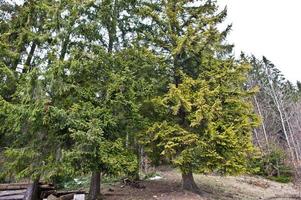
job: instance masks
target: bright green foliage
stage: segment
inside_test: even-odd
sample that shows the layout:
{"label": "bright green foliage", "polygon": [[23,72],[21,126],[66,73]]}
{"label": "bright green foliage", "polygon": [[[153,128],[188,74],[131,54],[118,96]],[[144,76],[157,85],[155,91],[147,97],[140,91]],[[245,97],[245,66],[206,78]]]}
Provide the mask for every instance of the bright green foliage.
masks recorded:
{"label": "bright green foliage", "polygon": [[203,59],[209,55],[216,55],[222,57],[232,51],[232,45],[228,45],[225,41],[227,35],[231,28],[229,25],[224,31],[219,31],[218,26],[225,19],[227,12],[225,9],[218,13],[218,6],[212,1],[197,1],[175,0],[156,0],[154,1],[141,1],[143,2],[139,13],[143,20],[140,25],[142,30],[139,35],[144,43],[156,53],[160,55],[164,55],[168,64],[166,72],[169,75],[172,82],[180,82],[179,77],[179,70],[181,70],[188,75],[195,78],[202,72],[205,66],[201,65]]}
{"label": "bright green foliage", "polygon": [[[164,122],[157,122],[147,131],[148,135],[144,142],[150,147],[159,148],[162,156],[165,156],[184,172],[194,171],[201,172],[208,172],[216,170],[222,173],[234,173],[247,171],[248,158],[254,150],[252,144],[252,128],[258,124],[257,116],[253,112],[252,107],[248,99],[253,91],[246,91],[243,87],[246,74],[249,68],[247,64],[238,64],[231,60],[227,61],[221,61],[215,60],[213,64],[196,79],[194,79],[182,73],[182,78],[183,82],[176,87],[175,83],[170,85],[167,94],[154,100],[166,117]],[[185,118],[179,115],[181,107],[185,113]]]}
{"label": "bright green foliage", "polygon": [[169,79],[169,86],[165,85],[167,89],[161,93],[160,97],[155,98],[153,102],[157,116],[153,123],[147,131],[143,140],[151,153],[151,158],[155,159],[159,156],[167,158],[180,168],[183,173],[187,174],[193,171],[206,172],[217,170],[223,173],[230,173],[243,172],[247,170],[247,160],[253,150],[251,134],[252,128],[258,124],[258,120],[249,101],[250,95],[254,91],[247,91],[244,86],[249,68],[247,64],[234,61],[231,57],[232,45],[228,45],[224,40],[232,26],[227,27],[224,31],[219,31],[218,25],[226,18],[226,9],[219,12],[216,3],[212,1],[183,1],[167,0],[165,1],[144,1],[143,5],[140,10],[140,15],[145,19],[141,25],[144,29],[140,35],[142,39],[155,53],[164,55],[167,64],[165,70],[166,75]]}

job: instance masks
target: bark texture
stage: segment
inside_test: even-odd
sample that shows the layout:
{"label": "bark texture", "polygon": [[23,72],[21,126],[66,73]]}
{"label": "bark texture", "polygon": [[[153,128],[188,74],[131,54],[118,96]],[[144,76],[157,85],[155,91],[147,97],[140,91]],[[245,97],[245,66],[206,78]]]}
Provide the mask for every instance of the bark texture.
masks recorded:
{"label": "bark texture", "polygon": [[90,185],[89,196],[88,195],[89,199],[90,200],[96,200],[100,199],[100,187],[101,177],[100,177],[101,175],[99,171],[95,171],[93,172],[92,173]]}
{"label": "bark texture", "polygon": [[201,193],[199,188],[196,184],[194,180],[194,178],[192,172],[187,172],[189,173],[182,173],[182,186],[184,190],[186,190],[196,193],[200,194]]}
{"label": "bark texture", "polygon": [[39,198],[39,192],[40,194],[39,187],[39,179],[37,179],[31,184],[30,184],[26,191],[25,195],[24,196],[24,200],[38,200]]}

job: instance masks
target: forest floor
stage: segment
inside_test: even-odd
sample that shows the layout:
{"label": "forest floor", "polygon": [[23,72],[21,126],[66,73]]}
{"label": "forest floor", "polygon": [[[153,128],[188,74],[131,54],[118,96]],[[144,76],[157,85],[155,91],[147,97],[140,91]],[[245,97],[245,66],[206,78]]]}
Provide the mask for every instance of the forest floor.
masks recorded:
{"label": "forest floor", "polygon": [[139,184],[145,186],[145,188],[138,188],[120,183],[105,186],[102,192],[105,200],[228,200],[232,199],[241,200],[255,200],[264,199],[279,200],[300,199],[301,192],[300,188],[294,187],[292,183],[286,184],[279,183],[267,180],[263,178],[259,177],[242,176],[236,177],[230,176],[226,177],[207,175],[195,175],[195,181],[204,193],[204,195],[199,196],[199,195],[181,190],[181,176],[178,171],[170,169],[162,169],[156,172],[162,178],[155,180],[145,180]]}

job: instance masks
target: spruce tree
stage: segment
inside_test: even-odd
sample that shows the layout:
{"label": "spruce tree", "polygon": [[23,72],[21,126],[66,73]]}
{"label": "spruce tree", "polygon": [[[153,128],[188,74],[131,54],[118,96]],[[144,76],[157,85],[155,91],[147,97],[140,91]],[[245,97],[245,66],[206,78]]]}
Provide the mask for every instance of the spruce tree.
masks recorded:
{"label": "spruce tree", "polygon": [[[125,68],[116,63],[116,58],[111,57],[104,49],[94,54],[85,54],[79,51],[71,53],[70,60],[62,62],[58,60],[45,72],[35,69],[25,75],[16,90],[13,101],[9,102],[1,98],[1,114],[6,116],[5,125],[0,127],[6,131],[6,138],[13,142],[7,145],[4,153],[6,173],[13,173],[18,178],[30,177],[34,179],[44,179],[48,180],[60,174],[78,175],[83,173],[98,172],[109,174],[125,174],[130,175],[135,173],[137,166],[135,154],[124,147],[125,131],[131,131],[131,127],[128,127],[126,123],[137,118],[136,106],[134,102],[136,97],[135,88],[140,86]],[[100,176],[96,180],[92,178],[91,200],[99,197],[100,190]]]}
{"label": "spruce tree", "polygon": [[[138,165],[134,156],[136,141],[135,134],[143,128],[144,122],[140,109],[145,96],[150,95],[153,91],[152,82],[159,82],[154,77],[152,69],[158,66],[159,59],[145,48],[126,48],[131,38],[127,33],[133,25],[123,18],[116,24],[106,24],[116,28],[118,34],[125,33],[123,38],[113,38],[114,48],[108,48],[109,41],[105,40],[107,33],[102,31],[105,16],[99,15],[106,10],[110,14],[110,7],[103,6],[107,2],[86,2],[78,6],[78,1],[63,1],[52,4],[42,1],[37,2],[29,1],[20,6],[20,12],[28,13],[28,5],[35,7],[35,12],[30,14],[37,16],[39,24],[31,23],[27,29],[23,29],[25,35],[30,35],[22,45],[22,49],[31,49],[36,41],[36,45],[33,51],[23,51],[19,54],[15,54],[14,44],[19,38],[9,41],[7,37],[1,38],[5,45],[12,44],[11,49],[5,46],[5,52],[12,52],[10,57],[2,55],[3,70],[6,74],[1,74],[1,113],[0,117],[6,124],[0,128],[1,136],[6,142],[2,145],[5,149],[5,173],[12,173],[17,178],[50,179],[62,174],[83,173],[93,172],[89,197],[93,199],[98,198],[100,191],[100,173],[136,175]],[[127,10],[129,14],[135,2],[119,1],[118,13]],[[19,72],[13,68],[14,55],[19,55],[18,60]],[[8,94],[6,87],[14,87]],[[12,85],[8,75],[11,75],[11,80],[16,80]],[[28,162],[30,157],[34,158],[33,162]],[[120,39],[124,45],[117,44]],[[21,19],[21,13],[15,16]],[[30,64],[24,64],[28,59]],[[8,24],[15,22],[8,20]],[[22,29],[17,26],[16,31]],[[11,58],[10,63],[5,60]],[[32,34],[31,30],[37,31]]]}
{"label": "spruce tree", "polygon": [[[2,145],[7,149],[5,153],[7,167],[5,171],[15,173],[16,177],[51,178],[55,173],[69,171],[76,169],[80,172],[96,171],[96,185],[91,187],[91,199],[99,197],[100,172],[118,173],[123,170],[132,173],[136,170],[135,158],[131,156],[131,152],[124,148],[125,130],[131,129],[126,124],[126,117],[132,118],[136,117],[138,102],[133,103],[136,93],[134,87],[140,87],[147,84],[136,83],[133,74],[128,68],[129,63],[124,62],[129,55],[122,53],[114,58],[113,49],[106,44],[111,42],[105,40],[107,34],[101,31],[103,27],[118,29],[116,23],[106,22],[105,18],[110,16],[111,7],[105,6],[109,1],[94,2],[62,1],[58,2],[40,1],[26,1],[16,8],[13,19],[6,20],[4,25],[10,27],[2,30],[7,32],[1,36],[1,76],[1,118],[6,122],[6,126],[1,126],[1,135],[7,143]],[[135,2],[118,1],[118,12],[122,13],[126,9],[132,8]],[[129,28],[129,19],[122,16],[122,23],[118,23],[121,32],[126,35]],[[119,168],[117,163],[111,163],[115,160],[122,161],[127,165]],[[76,160],[87,164],[80,167],[74,164]],[[31,155],[36,160],[31,163],[26,162]],[[125,35],[122,41],[125,43],[129,40]],[[118,37],[113,37],[112,41],[116,42]],[[41,152],[44,156],[35,156]],[[108,12],[108,16],[100,15]],[[18,159],[10,159],[16,155]],[[111,159],[112,155],[119,157]],[[63,158],[68,159],[64,164]],[[109,150],[112,145],[115,149]],[[105,52],[105,48],[109,53]]]}
{"label": "spruce tree", "polygon": [[257,124],[248,99],[249,92],[242,87],[245,82],[247,68],[245,64],[238,64],[231,57],[232,45],[229,45],[224,41],[231,27],[230,25],[222,32],[216,27],[226,18],[226,9],[219,12],[216,3],[211,1],[183,1],[167,0],[165,1],[145,1],[143,6],[140,10],[143,20],[141,26],[145,30],[140,33],[141,43],[147,45],[155,54],[164,54],[167,64],[165,70],[170,82],[166,93],[154,100],[154,104],[158,106],[158,115],[162,121],[156,121],[148,130],[144,142],[155,152],[159,152],[170,159],[175,165],[181,169],[182,174],[183,188],[193,191],[199,191],[193,179],[192,172],[204,172],[216,169],[224,173],[238,172],[246,170],[246,162],[249,155],[252,151],[251,128]]}

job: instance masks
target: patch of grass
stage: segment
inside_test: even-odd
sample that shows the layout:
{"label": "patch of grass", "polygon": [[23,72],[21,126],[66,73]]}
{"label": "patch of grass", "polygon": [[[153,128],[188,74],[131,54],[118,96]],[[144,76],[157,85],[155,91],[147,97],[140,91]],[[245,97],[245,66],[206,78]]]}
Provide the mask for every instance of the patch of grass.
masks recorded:
{"label": "patch of grass", "polygon": [[[62,180],[58,183],[57,184],[58,188],[62,189],[71,190],[84,189],[88,189],[90,184],[90,177],[88,174],[87,176],[83,176],[75,178],[71,178],[63,180]],[[117,182],[121,180],[121,177],[111,176],[102,176],[101,183],[102,184],[112,184]]]}
{"label": "patch of grass", "polygon": [[266,177],[269,179],[273,181],[275,181],[281,183],[288,183],[292,182],[292,177],[290,176],[277,176],[273,177]]}
{"label": "patch of grass", "polygon": [[102,179],[102,184],[110,184],[118,182],[122,179],[122,177],[114,176],[103,176]]}

